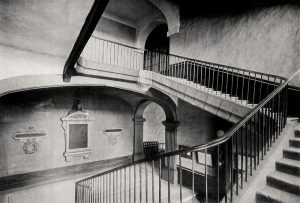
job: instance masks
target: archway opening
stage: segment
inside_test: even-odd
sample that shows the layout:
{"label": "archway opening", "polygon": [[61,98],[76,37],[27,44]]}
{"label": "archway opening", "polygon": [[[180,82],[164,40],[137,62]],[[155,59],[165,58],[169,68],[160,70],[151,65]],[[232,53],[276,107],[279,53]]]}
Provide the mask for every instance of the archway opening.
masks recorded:
{"label": "archway opening", "polygon": [[169,53],[169,44],[170,42],[169,37],[167,37],[168,28],[166,24],[162,24],[162,25],[157,26],[150,34],[147,39],[145,45],[145,49],[151,51],[157,51],[163,53]]}
{"label": "archway opening", "polygon": [[170,42],[169,36],[168,38],[167,35],[168,28],[166,24],[162,24],[157,27],[151,32],[146,41],[145,45],[144,62],[145,60],[144,66],[146,70],[149,70],[159,72],[167,68],[168,64],[168,58]]}
{"label": "archway opening", "polygon": [[[166,120],[166,116],[164,111],[162,107],[161,107],[157,104],[153,102],[146,107],[144,111],[143,116],[145,119],[144,127],[143,132],[143,141],[144,149],[147,149],[146,146],[149,146],[149,155],[151,155],[152,151],[153,150],[154,150],[153,153],[156,153],[155,150],[159,153],[165,152],[165,126],[161,123]],[[154,149],[151,150],[151,146],[154,146]],[[146,152],[148,151],[145,151],[145,152],[146,157],[148,152]]]}

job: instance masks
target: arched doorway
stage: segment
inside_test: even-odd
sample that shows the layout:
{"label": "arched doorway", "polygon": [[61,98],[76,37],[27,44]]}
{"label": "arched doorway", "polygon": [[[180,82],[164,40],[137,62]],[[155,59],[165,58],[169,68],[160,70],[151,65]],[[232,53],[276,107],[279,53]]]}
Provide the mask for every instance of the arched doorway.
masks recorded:
{"label": "arched doorway", "polygon": [[157,27],[151,32],[146,41],[145,46],[145,50],[144,59],[145,63],[144,66],[146,70],[157,71],[155,72],[160,72],[164,70],[168,67],[168,58],[170,42],[169,36],[168,38],[167,35],[168,28],[166,24],[162,24]]}

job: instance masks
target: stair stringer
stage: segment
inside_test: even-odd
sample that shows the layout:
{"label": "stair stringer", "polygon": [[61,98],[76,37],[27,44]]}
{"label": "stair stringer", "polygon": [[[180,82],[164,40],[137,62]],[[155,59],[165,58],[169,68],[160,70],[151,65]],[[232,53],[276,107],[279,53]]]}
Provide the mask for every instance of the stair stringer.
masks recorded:
{"label": "stair stringer", "polygon": [[222,97],[210,93],[203,90],[199,88],[187,85],[171,79],[163,75],[153,72],[144,70],[140,70],[139,79],[138,81],[143,84],[148,85],[163,92],[169,96],[174,97],[174,96],[202,109],[217,116],[234,123],[238,122],[241,119],[252,109],[246,106]]}

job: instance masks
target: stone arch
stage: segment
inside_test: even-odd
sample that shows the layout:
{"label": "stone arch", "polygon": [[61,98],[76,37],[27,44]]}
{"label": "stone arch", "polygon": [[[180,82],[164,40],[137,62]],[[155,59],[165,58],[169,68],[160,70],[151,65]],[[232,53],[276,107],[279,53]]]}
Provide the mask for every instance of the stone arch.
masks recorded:
{"label": "stone arch", "polygon": [[144,49],[146,41],[151,32],[157,27],[163,24],[167,24],[166,20],[161,16],[159,16],[153,19],[149,19],[144,21],[143,25],[138,29],[137,34],[136,47],[142,49]]}
{"label": "stone arch", "polygon": [[[133,123],[134,121],[134,159],[137,160],[143,158],[143,127],[146,120],[143,116],[144,111],[148,105],[154,102],[160,106],[164,111],[166,116],[166,120],[161,123],[165,126],[165,151],[168,152],[173,151],[177,149],[177,129],[179,122],[177,121],[176,108],[175,104],[173,103],[171,98],[168,99],[166,95],[157,90],[149,88],[149,90],[155,98],[159,98],[166,102],[165,103],[158,101],[144,100],[139,103],[136,108],[134,114]],[[171,178],[171,182],[175,182],[176,166],[174,157],[171,157],[170,162]],[[166,166],[169,163],[165,163]]]}
{"label": "stone arch", "polygon": [[167,36],[170,36],[174,34],[179,32],[180,26],[180,9],[178,5],[169,0],[147,0],[150,2],[160,10],[164,15],[166,19],[168,26],[168,31]]}

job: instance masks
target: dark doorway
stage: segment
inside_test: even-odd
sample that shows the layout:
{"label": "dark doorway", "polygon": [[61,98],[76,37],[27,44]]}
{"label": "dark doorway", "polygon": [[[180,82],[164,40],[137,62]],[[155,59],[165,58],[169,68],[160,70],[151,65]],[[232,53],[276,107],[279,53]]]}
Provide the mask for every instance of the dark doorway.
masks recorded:
{"label": "dark doorway", "polygon": [[157,27],[151,32],[147,39],[145,44],[144,65],[145,69],[153,71],[158,72],[164,71],[168,66],[168,62],[169,46],[170,42],[168,37],[167,36],[168,27],[164,24]]}

